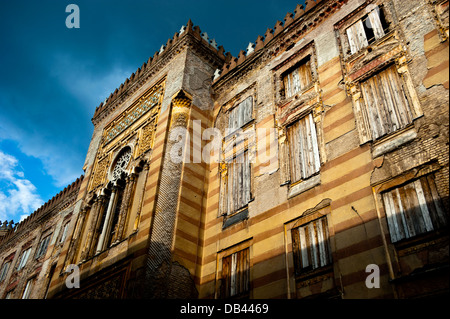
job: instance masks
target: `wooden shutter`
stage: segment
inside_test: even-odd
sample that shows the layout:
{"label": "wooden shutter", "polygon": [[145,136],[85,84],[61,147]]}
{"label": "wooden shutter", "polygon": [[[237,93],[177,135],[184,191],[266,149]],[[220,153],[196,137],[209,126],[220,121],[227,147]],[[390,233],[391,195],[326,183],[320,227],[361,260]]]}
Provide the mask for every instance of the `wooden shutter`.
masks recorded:
{"label": "wooden shutter", "polygon": [[300,86],[300,90],[304,90],[312,81],[312,77],[311,70],[310,60],[307,60],[307,61],[301,64],[298,69],[299,74]]}
{"label": "wooden shutter", "polygon": [[228,256],[223,258],[222,267],[222,294],[225,298],[242,295],[249,291],[249,283],[250,279],[249,274],[250,267],[249,254],[249,250],[247,247],[246,249],[239,251]]}
{"label": "wooden shutter", "polygon": [[366,36],[362,20],[360,20],[354,24],[346,30],[348,39],[349,41],[351,52],[353,54],[357,52],[361,49],[368,46],[368,42]]}
{"label": "wooden shutter", "polygon": [[286,98],[292,97],[297,93],[305,89],[312,81],[312,77],[310,61],[309,59],[302,63],[292,71],[285,76],[284,78],[285,92]]}
{"label": "wooden shutter", "polygon": [[291,181],[296,182],[302,179],[307,179],[319,171],[320,167],[320,161],[315,124],[311,113],[288,128],[287,133],[289,141],[290,150],[291,174]]}
{"label": "wooden shutter", "polygon": [[233,108],[230,112],[228,124],[231,133],[232,132],[240,128],[247,123],[252,119],[253,107],[253,100],[251,96],[242,101],[238,106]]}
{"label": "wooden shutter", "polygon": [[380,10],[377,6],[377,8],[370,12],[368,16],[375,38],[375,39],[379,39],[383,37],[385,34],[385,32],[380,19]]}
{"label": "wooden shutter", "polygon": [[236,156],[236,157],[232,162],[227,165],[227,176],[222,176],[221,183],[221,195],[220,199],[221,213],[229,214],[234,212],[247,205],[251,198],[251,165],[248,150]]}
{"label": "wooden shutter", "polygon": [[382,195],[392,242],[396,242],[441,228],[447,226],[447,218],[440,201],[433,178],[428,176],[394,189]]}
{"label": "wooden shutter", "polygon": [[294,261],[296,272],[298,274],[302,272],[323,267],[331,263],[331,253],[329,243],[329,234],[326,219],[325,217],[296,228],[291,230],[293,243]]}
{"label": "wooden shutter", "polygon": [[361,83],[361,89],[364,100],[373,138],[376,139],[399,129],[403,128],[412,122],[412,116],[410,108],[410,102],[406,93],[406,89],[400,76],[397,71],[396,66],[394,65]]}

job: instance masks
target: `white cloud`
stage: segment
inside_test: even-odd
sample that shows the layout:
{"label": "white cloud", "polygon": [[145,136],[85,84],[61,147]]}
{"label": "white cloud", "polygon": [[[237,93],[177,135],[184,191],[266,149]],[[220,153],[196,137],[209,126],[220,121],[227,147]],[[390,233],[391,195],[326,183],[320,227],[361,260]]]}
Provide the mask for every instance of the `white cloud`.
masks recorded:
{"label": "white cloud", "polygon": [[24,174],[20,169],[18,161],[15,157],[0,151],[0,181],[3,186],[0,190],[0,220],[8,220],[19,217],[22,220],[31,213],[38,208],[44,203],[40,196],[36,193],[36,187],[28,180],[24,178]]}

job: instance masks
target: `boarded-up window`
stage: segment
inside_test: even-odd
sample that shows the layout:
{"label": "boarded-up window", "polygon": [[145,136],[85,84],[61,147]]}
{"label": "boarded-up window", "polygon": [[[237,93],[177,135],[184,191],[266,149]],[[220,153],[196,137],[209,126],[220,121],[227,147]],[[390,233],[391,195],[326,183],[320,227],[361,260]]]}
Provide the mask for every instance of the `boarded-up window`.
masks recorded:
{"label": "boarded-up window", "polygon": [[251,96],[243,101],[237,106],[232,109],[229,115],[228,128],[228,133],[231,133],[240,128],[252,120],[253,106],[253,100]]}
{"label": "boarded-up window", "polygon": [[248,150],[234,157],[227,165],[227,169],[226,176],[222,176],[221,195],[221,214],[231,214],[244,207],[248,204],[251,198],[251,165],[249,157],[249,152]]}
{"label": "boarded-up window", "polygon": [[284,82],[285,94],[286,98],[292,97],[297,93],[302,91],[310,85],[312,81],[312,77],[310,61],[309,59],[304,61],[287,74],[285,75],[283,80]]}
{"label": "boarded-up window", "polygon": [[396,188],[383,194],[382,196],[385,207],[391,239],[393,243],[435,230],[443,227],[447,225],[447,217],[444,211],[432,176],[426,176],[402,186]]}
{"label": "boarded-up window", "polygon": [[350,47],[351,55],[366,47],[370,44],[377,40],[381,38],[386,34],[388,26],[384,17],[383,10],[377,7],[368,14],[348,28],[346,30],[347,35]]}
{"label": "boarded-up window", "polygon": [[361,89],[365,105],[371,131],[373,139],[376,139],[405,127],[412,122],[413,116],[411,112],[411,102],[407,94],[407,89],[402,79],[399,74],[395,65],[394,65],[361,83]]}
{"label": "boarded-up window", "polygon": [[222,265],[222,296],[225,298],[234,297],[238,297],[246,295],[249,291],[250,275],[250,271],[249,248],[239,251],[228,256],[223,258]]}
{"label": "boarded-up window", "polygon": [[319,172],[320,166],[320,162],[316,130],[312,114],[309,114],[292,125],[287,128],[287,135],[289,143],[290,159],[291,182],[295,182],[306,179]]}
{"label": "boarded-up window", "polygon": [[292,243],[293,247],[294,263],[296,274],[300,274],[310,270],[312,270],[326,266],[330,264],[332,260],[329,242],[329,235],[326,217],[324,217],[308,223],[308,224],[292,229]]}

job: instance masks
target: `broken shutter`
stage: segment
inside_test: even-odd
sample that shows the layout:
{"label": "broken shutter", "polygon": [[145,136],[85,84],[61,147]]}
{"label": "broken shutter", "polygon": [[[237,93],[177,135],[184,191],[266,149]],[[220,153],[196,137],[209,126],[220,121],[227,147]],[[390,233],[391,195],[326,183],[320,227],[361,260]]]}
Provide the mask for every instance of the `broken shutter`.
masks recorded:
{"label": "broken shutter", "polygon": [[289,141],[290,154],[291,168],[290,166],[291,176],[291,182],[296,182],[310,177],[319,171],[320,167],[320,162],[317,139],[316,129],[312,114],[310,114],[295,123],[287,129],[287,133]]}
{"label": "broken shutter", "polygon": [[380,10],[377,6],[377,8],[370,12],[368,16],[370,22],[370,26],[372,29],[373,34],[374,32],[375,39],[379,39],[383,37],[385,33],[382,23],[380,19]]}
{"label": "broken shutter", "polygon": [[296,272],[297,274],[308,270],[311,270],[326,266],[331,263],[331,253],[329,243],[329,236],[326,218],[324,217],[299,227],[292,229],[294,261]]}
{"label": "broken shutter", "polygon": [[381,9],[378,6],[367,15],[357,22],[351,26],[346,30],[351,52],[353,54],[366,47],[371,43],[381,38],[385,35],[385,29],[382,22],[380,18]]}
{"label": "broken shutter", "polygon": [[232,254],[224,258],[222,264],[222,292],[225,298],[242,295],[249,291],[249,272],[250,268],[249,255],[249,250],[248,248]]}
{"label": "broken shutter", "polygon": [[353,54],[357,52],[361,49],[368,46],[368,42],[366,36],[362,20],[360,20],[347,29],[347,34],[349,41],[351,52]]}
{"label": "broken shutter", "polygon": [[432,176],[425,176],[415,181],[385,193],[382,196],[385,207],[391,239],[393,243],[441,228],[447,225],[447,218],[441,204],[439,196]]}
{"label": "broken shutter", "polygon": [[399,74],[398,73],[395,64],[387,69],[373,76],[367,80],[361,83],[361,89],[364,100],[373,138],[376,139],[405,127],[412,122],[412,116],[410,108],[410,102],[406,93],[407,91]]}

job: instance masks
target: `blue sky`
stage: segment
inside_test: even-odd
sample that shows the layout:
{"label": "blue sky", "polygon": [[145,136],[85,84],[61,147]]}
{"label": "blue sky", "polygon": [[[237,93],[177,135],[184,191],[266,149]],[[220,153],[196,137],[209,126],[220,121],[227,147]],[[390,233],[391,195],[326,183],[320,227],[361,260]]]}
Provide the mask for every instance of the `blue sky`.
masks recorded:
{"label": "blue sky", "polygon": [[[269,28],[273,28],[277,20],[282,21],[288,11],[293,13],[297,4],[305,1],[271,0],[184,1],[180,0],[161,1],[145,0],[44,0],[34,1],[16,0],[12,1],[0,0],[0,115],[0,221],[13,219],[16,223],[34,211],[82,174],[82,169],[93,129],[91,121],[95,108],[128,77],[150,57],[190,19],[212,38],[235,56]],[[72,3],[77,4],[80,10],[80,29],[66,29],[66,6]]]}

